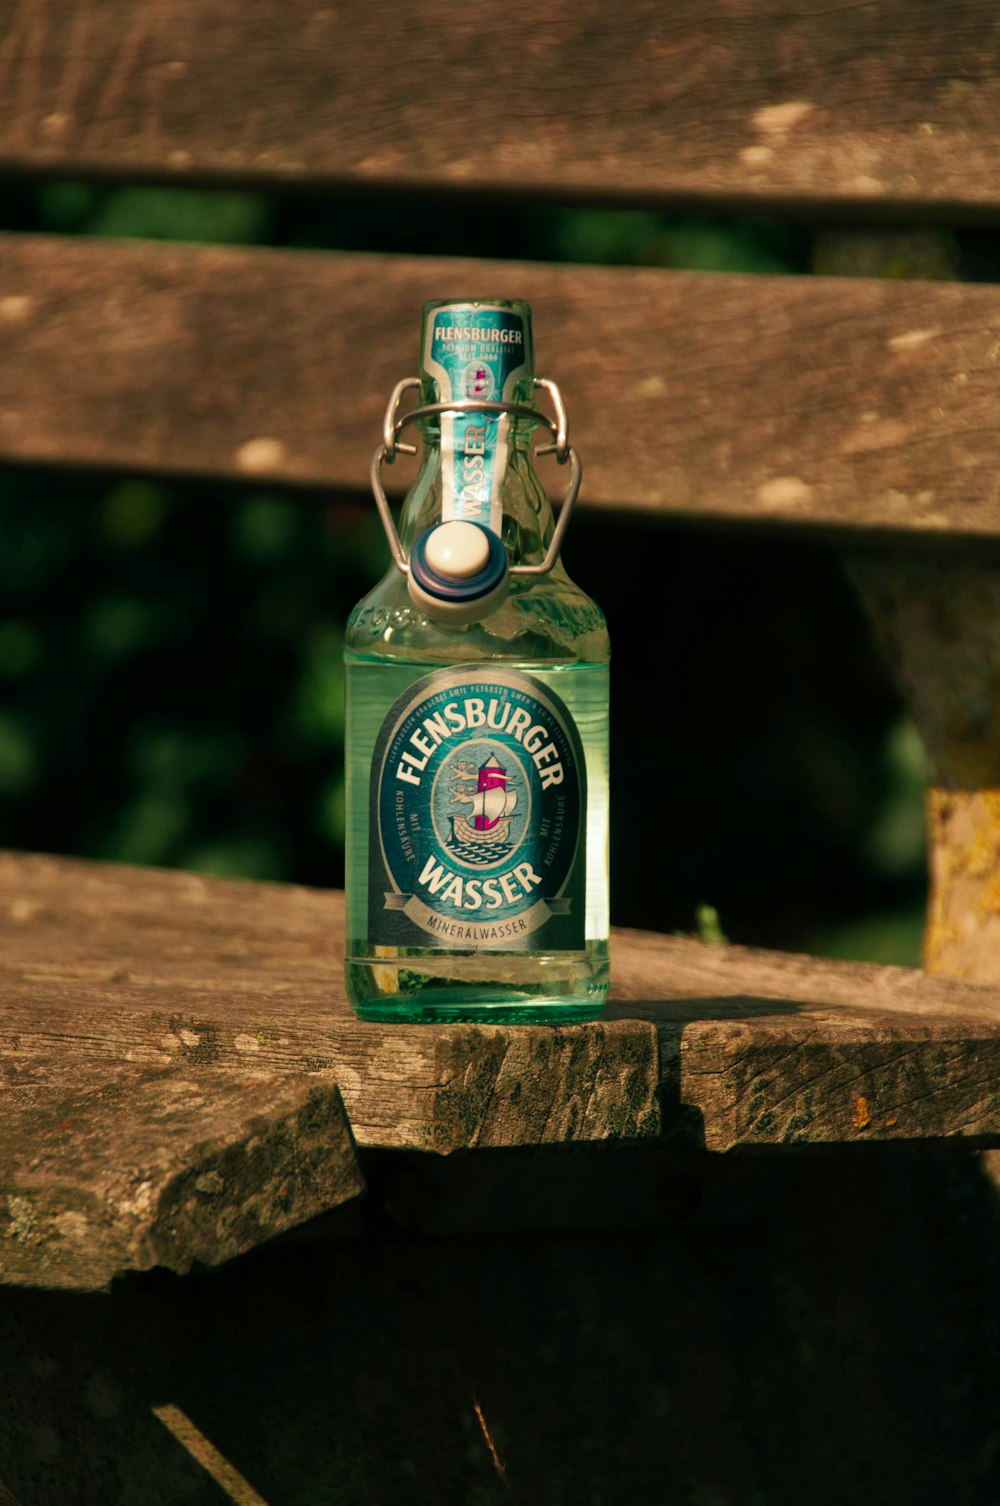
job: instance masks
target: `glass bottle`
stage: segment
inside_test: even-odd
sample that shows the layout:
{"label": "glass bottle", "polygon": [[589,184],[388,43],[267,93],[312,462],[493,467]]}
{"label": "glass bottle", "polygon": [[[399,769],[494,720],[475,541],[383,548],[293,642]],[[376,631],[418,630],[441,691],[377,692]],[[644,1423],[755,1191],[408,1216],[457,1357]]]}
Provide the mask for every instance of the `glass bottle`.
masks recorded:
{"label": "glass bottle", "polygon": [[[384,443],[373,461],[373,484],[395,557],[387,574],[351,613],[345,641],[347,700],[347,992],[356,1015],[373,1020],[578,1021],[596,1016],[604,1005],[608,984],[608,636],[602,612],[568,577],[556,553],[579,480],[579,463],[567,440],[561,400],[553,384],[534,381],[530,306],[521,301],[431,302],[424,307],[420,378],[399,384],[387,410]],[[381,463],[408,447],[398,436],[414,422],[423,440],[422,464],[404,502],[396,536],[379,481]],[[571,463],[572,480],[557,531],[549,499],[533,468],[529,439],[545,423],[555,440],[545,451]],[[400,392],[419,385],[418,410],[397,420]],[[536,389],[548,389],[559,417],[555,422],[536,408]]]}

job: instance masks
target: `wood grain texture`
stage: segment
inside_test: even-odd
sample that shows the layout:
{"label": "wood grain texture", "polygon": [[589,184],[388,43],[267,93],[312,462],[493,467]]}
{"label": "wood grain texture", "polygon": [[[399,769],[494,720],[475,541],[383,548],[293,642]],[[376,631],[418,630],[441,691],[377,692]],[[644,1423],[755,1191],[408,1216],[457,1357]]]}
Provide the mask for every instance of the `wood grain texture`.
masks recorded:
{"label": "wood grain texture", "polygon": [[824,962],[627,932],[614,936],[612,1005],[597,1023],[564,1027],[372,1025],[354,1020],[345,1002],[342,978],[343,899],[335,893],[7,854],[0,862],[0,1053],[12,1061],[67,1051],[78,1061],[252,1067],[263,1074],[306,1072],[336,1078],[361,1148],[445,1152],[481,1147],[659,1141],[720,1151],[745,1146],[1000,1137],[1000,992],[904,969]]}
{"label": "wood grain texture", "polygon": [[0,1173],[0,1279],[5,1283],[99,1291],[121,1273],[161,1266],[184,1273],[196,1262],[214,1266],[361,1193],[364,1181],[336,1085],[294,1076],[263,1077],[245,1072],[85,1063],[65,1048],[49,1057],[5,1052],[0,1065],[0,1128],[4,1148]]}
{"label": "wood grain texture", "polygon": [[578,198],[629,205],[720,200],[725,206],[807,204],[858,211],[880,202],[905,217],[928,205],[966,214],[1000,203],[1000,18],[991,0],[886,0],[844,7],[762,0],[682,0],[670,7],[639,0],[610,8],[599,0],[553,0],[543,11],[523,0],[495,9],[428,0],[408,9],[373,0],[360,7],[336,0],[319,8],[309,0],[263,0],[249,8],[224,0],[5,0],[0,37],[0,168],[76,177],[90,175],[414,190],[505,191],[547,199]]}
{"label": "wood grain texture", "polygon": [[[585,469],[583,499],[594,504],[684,519],[824,526],[844,531],[987,536],[1000,532],[1000,483],[995,462],[1000,415],[996,394],[1000,344],[1000,291],[984,286],[892,283],[875,279],[727,277],[649,270],[179,247],[9,236],[0,238],[0,457],[10,460],[250,479],[363,492],[387,394],[398,378],[415,371],[420,304],[433,295],[524,296],[535,305],[539,371],[561,383]],[[542,472],[557,493],[564,478],[549,460]]]}

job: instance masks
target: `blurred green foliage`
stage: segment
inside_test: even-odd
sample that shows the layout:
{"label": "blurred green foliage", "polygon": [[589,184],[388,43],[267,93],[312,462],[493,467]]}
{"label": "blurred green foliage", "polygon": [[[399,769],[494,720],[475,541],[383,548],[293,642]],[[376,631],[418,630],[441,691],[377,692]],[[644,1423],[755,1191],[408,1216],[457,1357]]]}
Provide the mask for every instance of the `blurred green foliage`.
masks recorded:
{"label": "blurred green foliage", "polygon": [[382,540],[366,510],[341,508],[334,519],[321,507],[259,492],[219,495],[209,489],[59,477],[7,470],[0,477],[0,829],[5,844],[263,878],[310,874],[337,881],[343,817],[340,773],[343,732],[341,629],[346,608],[382,567]]}
{"label": "blurred green foliage", "polygon": [[[338,884],[344,871],[342,628],[351,605],[385,568],[386,556],[373,509],[250,490],[9,470],[0,473],[0,843],[251,877]],[[615,641],[613,894],[616,921],[885,960],[915,961],[924,894],[921,748],[877,659],[833,554],[811,547],[701,538],[661,529],[658,549],[616,520],[588,513],[575,524],[568,565],[607,610]],[[0,201],[0,228],[240,244],[506,256],[778,274],[809,271],[821,244],[813,230],[755,217],[707,221],[645,213],[356,200],[55,183],[8,186]],[[655,788],[670,810],[665,831],[635,862],[636,791]],[[665,730],[651,739],[647,707],[653,649]],[[648,620],[632,609],[637,599],[650,601]]]}

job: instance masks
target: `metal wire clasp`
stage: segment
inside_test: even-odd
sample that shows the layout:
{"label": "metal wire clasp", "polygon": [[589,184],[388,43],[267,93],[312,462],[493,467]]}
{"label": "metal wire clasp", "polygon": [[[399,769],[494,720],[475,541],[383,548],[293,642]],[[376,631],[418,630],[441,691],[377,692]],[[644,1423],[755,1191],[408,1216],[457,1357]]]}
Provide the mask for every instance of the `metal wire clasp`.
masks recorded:
{"label": "metal wire clasp", "polygon": [[559,389],[553,381],[535,378],[534,387],[549,393],[555,412],[555,419],[540,410],[522,403],[464,399],[421,405],[399,416],[399,405],[406,391],[420,388],[420,378],[408,378],[396,383],[384,414],[382,442],[374,452],[370,469],[371,486],[395,565],[404,575],[409,573],[409,564],[402,548],[381,479],[382,465],[393,463],[397,454],[417,455],[417,446],[401,441],[400,436],[408,426],[423,419],[449,413],[474,413],[497,414],[530,419],[546,428],[553,442],[536,448],[536,457],[555,454],[558,464],[570,464],[570,479],[559,510],[553,535],[543,561],[536,565],[517,565],[510,568],[511,576],[538,576],[549,572],[555,564],[580,489],[582,466],[576,451],[569,442],[567,417]]}

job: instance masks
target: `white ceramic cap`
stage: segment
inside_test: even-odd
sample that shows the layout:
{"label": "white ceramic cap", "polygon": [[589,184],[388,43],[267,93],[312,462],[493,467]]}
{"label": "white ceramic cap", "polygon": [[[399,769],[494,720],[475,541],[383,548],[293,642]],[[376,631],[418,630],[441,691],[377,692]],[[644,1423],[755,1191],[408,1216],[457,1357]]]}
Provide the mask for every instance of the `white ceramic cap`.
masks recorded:
{"label": "white ceramic cap", "polygon": [[478,574],[487,566],[490,556],[489,540],[483,529],[467,521],[455,520],[443,523],[431,531],[426,539],[425,556],[427,565],[436,573],[450,579],[463,580]]}

